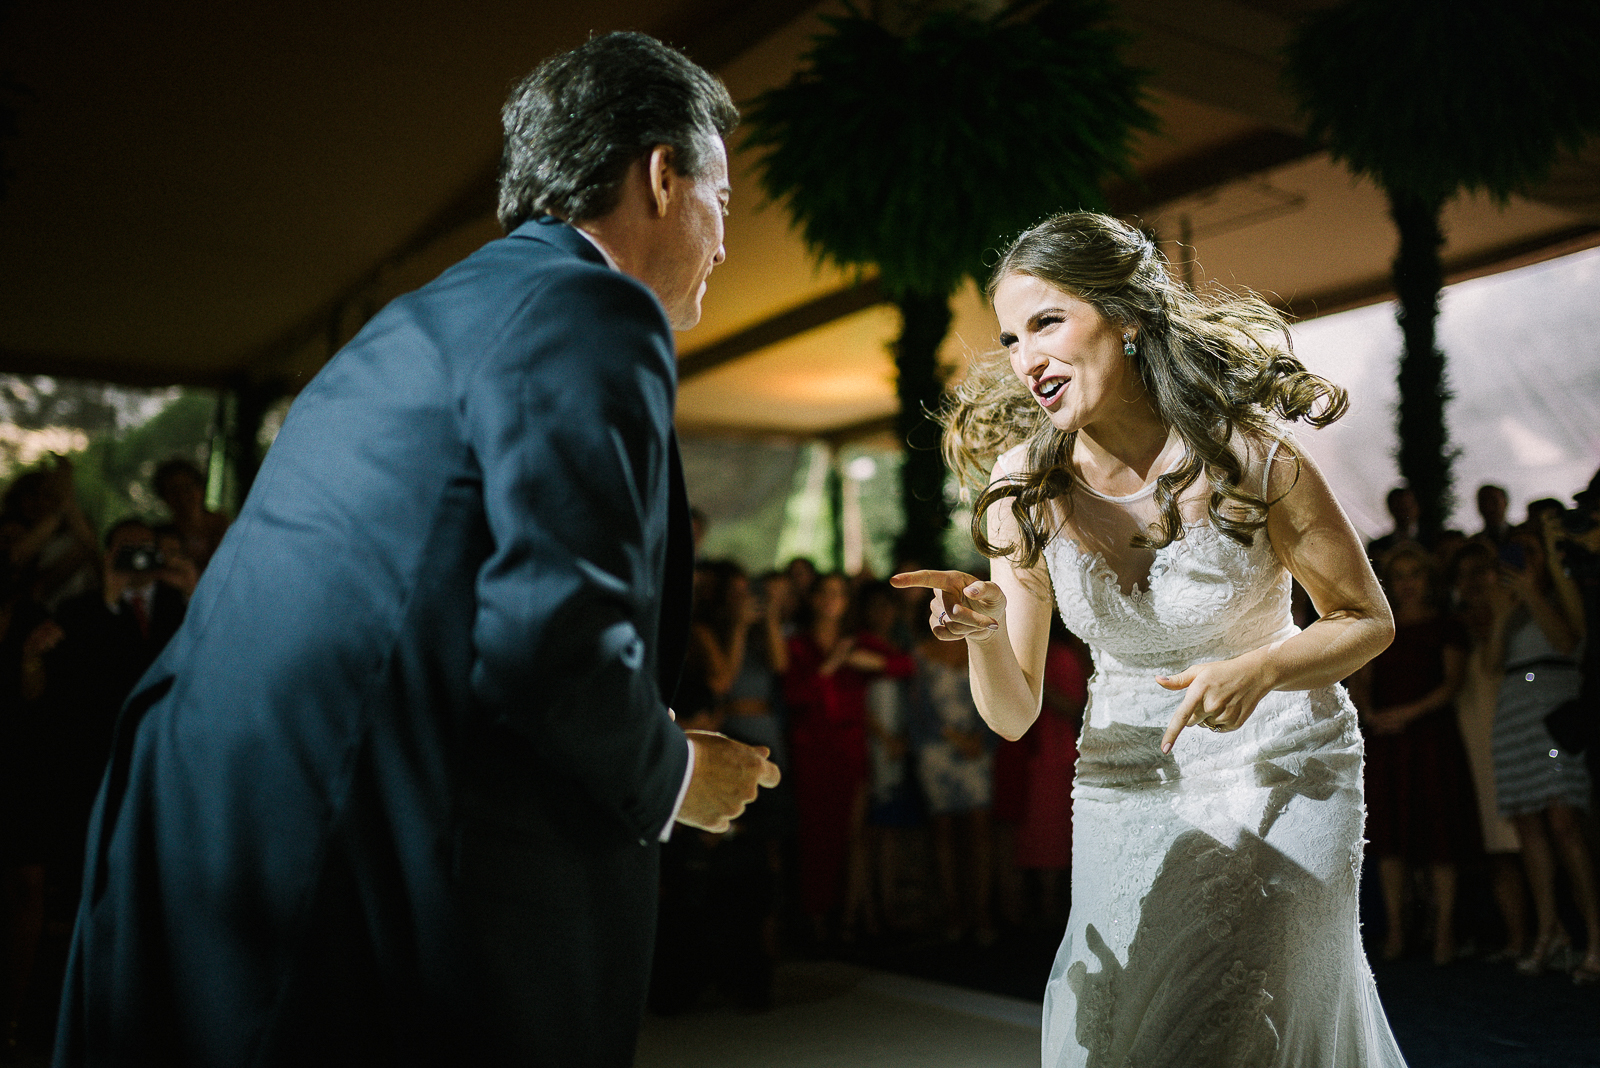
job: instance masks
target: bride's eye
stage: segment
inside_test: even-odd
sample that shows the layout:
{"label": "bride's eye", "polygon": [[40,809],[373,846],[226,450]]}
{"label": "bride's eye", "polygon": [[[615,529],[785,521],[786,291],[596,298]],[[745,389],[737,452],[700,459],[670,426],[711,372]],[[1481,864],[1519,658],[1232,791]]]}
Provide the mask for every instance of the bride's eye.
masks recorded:
{"label": "bride's eye", "polygon": [[1002,347],[1009,348],[1016,344],[1018,339],[1015,334],[1007,333],[1001,333],[997,339]]}

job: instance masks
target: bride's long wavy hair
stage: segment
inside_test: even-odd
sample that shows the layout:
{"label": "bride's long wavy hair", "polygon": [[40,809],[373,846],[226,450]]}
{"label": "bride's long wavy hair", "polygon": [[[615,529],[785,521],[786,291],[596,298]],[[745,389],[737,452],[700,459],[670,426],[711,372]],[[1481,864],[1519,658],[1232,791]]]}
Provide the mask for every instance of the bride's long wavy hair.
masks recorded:
{"label": "bride's long wavy hair", "polygon": [[[1087,302],[1110,321],[1135,328],[1137,353],[1131,357],[1160,417],[1184,440],[1183,462],[1156,480],[1155,499],[1159,512],[1154,533],[1135,536],[1132,545],[1157,549],[1183,535],[1178,501],[1203,473],[1210,483],[1208,514],[1215,528],[1246,546],[1265,524],[1268,501],[1242,486],[1243,466],[1231,445],[1238,435],[1267,441],[1278,436],[1274,418],[1325,426],[1343,415],[1349,403],[1345,390],[1308,371],[1293,354],[1288,325],[1280,313],[1258,297],[1222,293],[1200,297],[1172,279],[1164,257],[1146,235],[1110,216],[1080,212],[1060,214],[1024,232],[998,260],[985,291],[991,305],[1000,282],[1014,274],[1032,276]],[[1036,563],[1053,530],[1052,501],[1069,508],[1076,479],[1071,462],[1076,435],[1057,429],[1011,368],[1006,353],[977,358],[942,410],[944,455],[966,489],[978,491],[971,530],[978,549],[989,557],[1013,555],[1025,567]],[[985,518],[990,505],[1009,498],[1021,534],[1016,544],[995,545],[986,537]],[[1019,472],[989,484],[990,471],[998,455],[1026,441],[1026,461]]]}

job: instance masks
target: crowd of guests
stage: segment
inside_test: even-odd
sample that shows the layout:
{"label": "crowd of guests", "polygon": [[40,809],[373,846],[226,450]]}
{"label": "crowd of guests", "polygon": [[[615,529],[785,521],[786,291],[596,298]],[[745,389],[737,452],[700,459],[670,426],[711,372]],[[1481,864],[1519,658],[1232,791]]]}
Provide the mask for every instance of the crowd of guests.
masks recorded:
{"label": "crowd of guests", "polygon": [[[965,643],[932,639],[925,591],[829,572],[797,558],[785,569],[753,577],[731,560],[698,563],[690,654],[676,702],[679,722],[770,748],[786,779],[722,837],[678,828],[665,849],[653,1006],[668,1012],[692,1007],[714,982],[753,1008],[769,1003],[779,948],[800,941],[822,951],[876,937],[910,936],[989,945],[999,925],[1065,922],[1071,849],[1071,782],[1091,660],[1085,647],[1057,624],[1048,653],[1042,715],[1020,742],[1004,742],[980,720],[968,686]],[[1367,739],[1368,854],[1382,890],[1381,955],[1391,959],[1420,946],[1442,965],[1473,949],[1530,975],[1561,967],[1582,983],[1600,982],[1600,913],[1591,812],[1600,746],[1595,645],[1585,641],[1600,610],[1600,478],[1569,507],[1554,499],[1531,502],[1524,523],[1509,525],[1506,491],[1487,485],[1477,495],[1483,530],[1418,540],[1416,499],[1403,487],[1388,495],[1396,530],[1368,546],[1397,620],[1394,644],[1349,682]],[[63,937],[75,911],[85,829],[122,700],[181,622],[188,598],[228,523],[205,507],[202,473],[182,459],[162,464],[152,481],[168,520],[123,519],[98,538],[77,502],[71,465],[65,459],[15,478],[0,503],[0,900],[3,909],[4,1017],[12,1045],[26,1004],[53,1005],[46,950],[53,930]]]}
{"label": "crowd of guests", "polygon": [[[679,833],[667,847],[655,1007],[669,1011],[691,1005],[714,979],[756,1005],[770,996],[771,968],[785,935],[826,949],[897,932],[987,945],[1001,924],[1065,922],[1071,851],[1071,783],[1091,661],[1086,648],[1057,624],[1047,662],[1042,715],[1020,742],[1003,742],[978,717],[966,678],[965,642],[938,642],[929,634],[926,591],[818,570],[803,559],[754,578],[730,561],[703,561],[697,573],[693,651],[678,701],[680,721],[770,747],[787,777],[777,796],[754,807],[728,838]],[[1388,495],[1396,529],[1368,546],[1397,621],[1394,644],[1348,682],[1366,736],[1369,875],[1376,875],[1375,953],[1389,960],[1417,950],[1442,965],[1470,955],[1507,962],[1526,975],[1561,969],[1579,983],[1600,983],[1600,926],[1591,799],[1600,775],[1600,674],[1588,634],[1600,609],[1600,481],[1568,506],[1551,498],[1530,503],[1524,523],[1510,525],[1506,491],[1487,485],[1477,495],[1483,528],[1421,540],[1415,497],[1404,487]]]}
{"label": "crowd of guests", "polygon": [[1600,486],[1599,475],[1570,507],[1555,498],[1529,502],[1525,522],[1510,526],[1506,490],[1485,484],[1476,496],[1484,527],[1473,535],[1449,530],[1425,545],[1419,539],[1417,502],[1408,488],[1392,490],[1387,501],[1396,529],[1368,546],[1397,620],[1393,645],[1349,682],[1366,734],[1367,852],[1379,872],[1385,917],[1381,954],[1393,960],[1417,942],[1441,965],[1474,948],[1529,975],[1560,968],[1580,984],[1600,983],[1600,915],[1592,802],[1600,764],[1600,675],[1595,643],[1585,641],[1600,620]]}
{"label": "crowd of guests", "polygon": [[0,960],[5,968],[0,1008],[5,1050],[15,1050],[26,1009],[45,1027],[53,1018],[60,953],[76,909],[88,815],[111,749],[114,721],[125,697],[181,623],[189,597],[228,524],[226,518],[204,507],[204,478],[193,464],[178,458],[158,466],[151,483],[171,516],[165,523],[125,517],[98,537],[80,505],[69,460],[60,458],[14,479],[0,500],[0,925]]}
{"label": "crowd of guests", "polygon": [[986,727],[972,702],[964,642],[938,642],[929,633],[927,591],[899,590],[871,577],[819,572],[809,560],[797,558],[787,568],[753,578],[732,561],[707,560],[698,565],[691,653],[677,698],[678,721],[687,728],[714,729],[772,750],[786,777],[779,790],[753,807],[727,836],[698,835],[680,827],[666,847],[653,1004],[664,1012],[691,1006],[713,980],[752,1006],[767,1003],[779,945],[798,942],[823,951],[881,937],[922,937],[983,945],[994,942],[998,923],[1064,922],[1071,846],[1071,779],[1090,666],[1087,649],[1061,630],[1051,645],[1042,720],[1021,742],[1006,743]]}

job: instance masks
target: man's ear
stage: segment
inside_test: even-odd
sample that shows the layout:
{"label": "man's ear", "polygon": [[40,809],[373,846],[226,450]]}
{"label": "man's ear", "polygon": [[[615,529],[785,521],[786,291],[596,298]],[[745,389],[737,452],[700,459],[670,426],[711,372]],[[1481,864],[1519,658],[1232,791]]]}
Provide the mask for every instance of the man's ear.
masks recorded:
{"label": "man's ear", "polygon": [[662,219],[666,216],[669,204],[676,193],[676,181],[678,176],[673,168],[674,158],[673,149],[664,143],[653,148],[646,162],[647,174],[655,216]]}

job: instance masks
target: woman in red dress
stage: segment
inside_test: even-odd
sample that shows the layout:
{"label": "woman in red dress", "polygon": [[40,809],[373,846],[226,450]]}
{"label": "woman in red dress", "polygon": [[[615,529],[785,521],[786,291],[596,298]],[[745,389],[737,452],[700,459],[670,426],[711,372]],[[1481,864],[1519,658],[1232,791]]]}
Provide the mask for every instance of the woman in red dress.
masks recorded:
{"label": "woman in red dress", "polygon": [[791,720],[791,759],[799,826],[801,904],[819,938],[825,934],[827,915],[843,903],[839,932],[845,939],[853,935],[858,918],[870,920],[870,887],[864,830],[869,786],[866,732],[866,693],[869,682],[881,676],[904,678],[914,672],[914,660],[871,632],[856,633],[851,623],[849,581],[841,573],[819,577],[809,597],[807,619],[790,641],[784,692]]}

